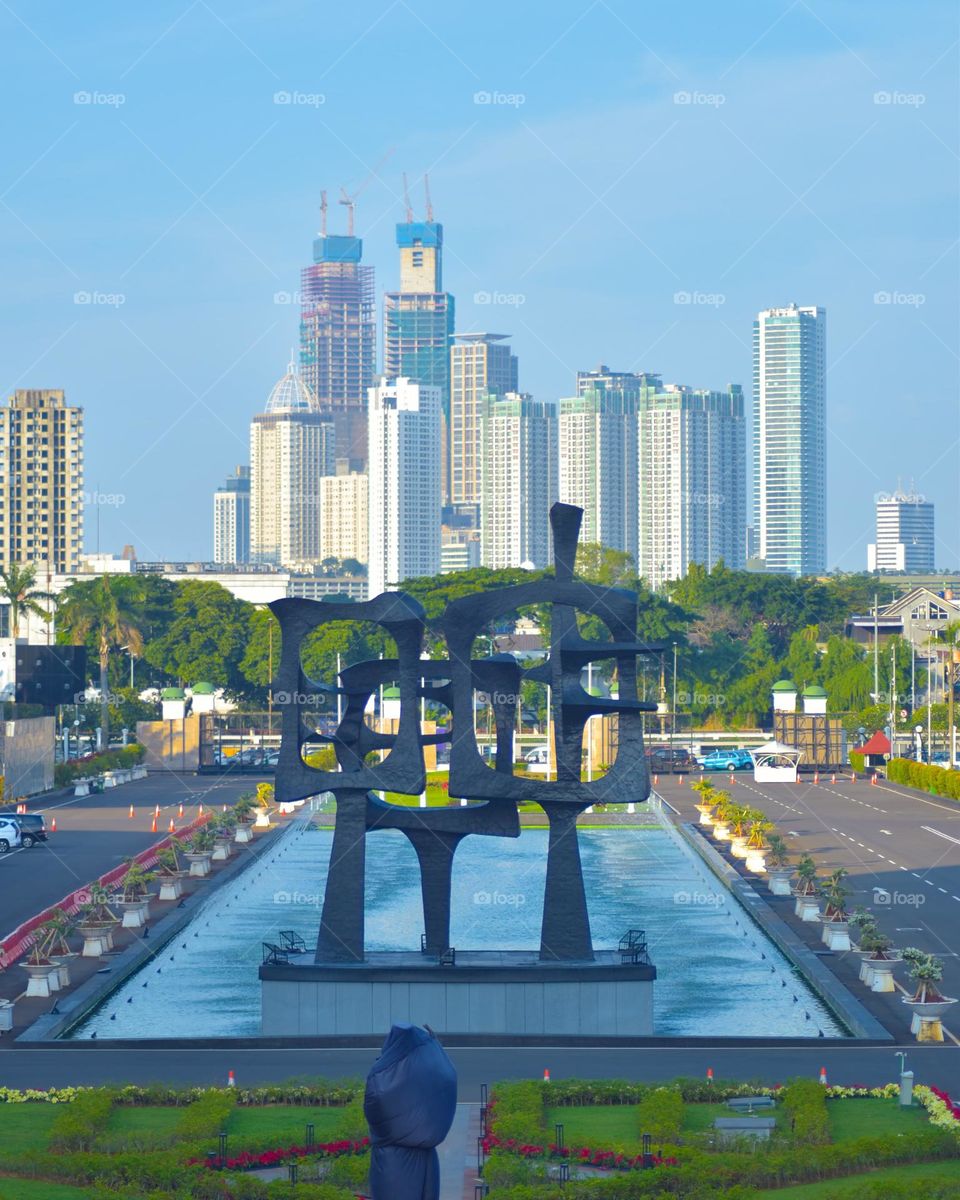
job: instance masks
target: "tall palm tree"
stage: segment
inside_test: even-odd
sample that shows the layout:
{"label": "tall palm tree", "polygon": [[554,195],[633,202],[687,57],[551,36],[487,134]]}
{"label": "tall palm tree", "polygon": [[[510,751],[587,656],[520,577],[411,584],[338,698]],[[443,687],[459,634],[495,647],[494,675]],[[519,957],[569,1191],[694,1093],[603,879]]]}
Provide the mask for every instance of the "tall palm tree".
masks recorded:
{"label": "tall palm tree", "polygon": [[127,646],[134,655],[141,656],[143,647],[143,637],[139,627],[141,615],[125,597],[120,596],[113,590],[109,576],[104,575],[94,582],[73,584],[63,595],[58,618],[61,630],[67,633],[74,645],[81,645],[92,635],[97,644],[100,671],[101,721],[104,748],[109,747],[109,696],[108,672],[110,651]]}
{"label": "tall palm tree", "polygon": [[35,587],[37,568],[37,563],[18,563],[14,562],[0,569],[0,597],[9,603],[11,632],[15,639],[19,636],[22,619],[26,615],[34,615],[48,622],[51,618],[50,608],[44,608],[39,602],[44,601],[51,605],[57,600],[55,595]]}

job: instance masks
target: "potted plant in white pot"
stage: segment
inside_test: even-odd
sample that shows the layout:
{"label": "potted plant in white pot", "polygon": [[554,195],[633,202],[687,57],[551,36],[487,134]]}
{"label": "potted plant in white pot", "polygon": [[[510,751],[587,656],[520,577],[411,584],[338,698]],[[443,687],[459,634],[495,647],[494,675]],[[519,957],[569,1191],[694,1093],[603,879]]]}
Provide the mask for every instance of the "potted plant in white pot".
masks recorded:
{"label": "potted plant in white pot", "polygon": [[49,957],[48,951],[51,935],[48,923],[43,923],[34,930],[31,950],[23,965],[28,977],[28,982],[25,997],[48,997],[53,993],[60,990],[59,966]]}
{"label": "potted plant in white pot", "polygon": [[809,854],[803,854],[798,862],[796,871],[797,884],[794,890],[795,900],[795,915],[802,920],[808,922],[817,922],[820,918],[819,899],[819,882],[816,866]]}
{"label": "potted plant in white pot", "polygon": [[256,802],[257,806],[256,813],[255,828],[268,828],[270,824],[270,810],[275,798],[275,792],[274,785],[268,782],[257,783],[256,794]]}
{"label": "potted plant in white pot", "polygon": [[233,855],[233,844],[237,823],[233,813],[229,812],[218,814],[211,820],[210,825],[214,833],[214,842],[212,856],[212,861],[225,861]]}
{"label": "potted plant in white pot", "polygon": [[773,823],[760,810],[752,810],[747,840],[747,854],[745,863],[747,870],[757,874],[765,874],[767,869],[767,857],[770,851],[770,846],[766,839],[766,835],[774,828]]}
{"label": "potted plant in white pot", "polygon": [[714,822],[710,833],[717,841],[729,841],[731,836],[730,821],[734,806],[728,793],[719,790],[715,793],[714,814]]}
{"label": "potted plant in white pot", "polygon": [[714,807],[717,794],[716,790],[710,781],[705,778],[692,783],[691,787],[698,795],[698,801],[694,804],[699,816],[699,824],[706,827],[711,827],[714,823]]}
{"label": "potted plant in white pot", "polygon": [[893,969],[903,960],[900,952],[894,948],[891,939],[884,934],[874,925],[863,925],[861,929],[858,950],[862,956],[860,978],[873,992],[894,992]]}
{"label": "potted plant in white pot", "polygon": [[182,844],[176,839],[171,839],[170,845],[157,853],[156,877],[160,885],[159,897],[160,901],[176,901],[183,895],[183,878],[186,873],[180,861],[179,854],[183,848]]}
{"label": "potted plant in white pot", "polygon": [[944,1038],[941,1021],[942,1017],[957,1000],[943,995],[938,988],[943,976],[943,965],[941,960],[935,956],[913,947],[904,948],[902,959],[908,964],[909,974],[915,985],[913,997],[903,997],[902,1001],[912,1012],[911,1031],[919,1042],[942,1042]]}
{"label": "potted plant in white pot", "polygon": [[84,939],[81,957],[100,957],[113,948],[113,930],[119,919],[110,906],[110,895],[98,881],[89,886],[89,901],[79,909],[77,920],[77,931]]}
{"label": "potted plant in white pot", "polygon": [[203,877],[209,874],[214,841],[214,832],[207,824],[197,829],[187,844],[184,855],[189,865],[189,875],[196,877]]}
{"label": "potted plant in white pot", "polygon": [[76,920],[68,916],[62,908],[56,908],[46,923],[49,934],[47,949],[47,956],[57,966],[59,977],[59,985],[61,989],[68,988],[71,982],[70,973],[71,960],[77,956],[70,948],[68,940],[76,928]]}
{"label": "potted plant in white pot", "polygon": [[790,864],[790,858],[789,849],[783,837],[778,834],[771,834],[765,856],[767,868],[767,884],[772,894],[780,896],[789,896],[791,892],[791,880],[795,870]]}
{"label": "potted plant in white pot", "polygon": [[843,883],[848,873],[844,868],[838,868],[828,878],[821,888],[821,894],[827,902],[823,916],[822,939],[829,949],[837,951],[847,951],[851,950],[846,905],[846,901],[850,893]]}
{"label": "potted plant in white pot", "polygon": [[149,871],[133,859],[128,859],[127,864],[127,871],[121,882],[121,897],[120,901],[123,912],[122,925],[126,928],[142,928],[146,923],[149,912],[148,886],[155,879],[155,872]]}
{"label": "potted plant in white pot", "polygon": [[748,853],[747,845],[750,824],[753,818],[754,811],[749,805],[734,805],[731,810],[729,819],[730,827],[730,851],[731,855],[738,858],[745,859]]}
{"label": "potted plant in white pot", "polygon": [[234,837],[235,842],[239,844],[247,843],[253,840],[252,826],[253,818],[257,805],[252,792],[240,796],[232,808],[233,815],[237,822]]}

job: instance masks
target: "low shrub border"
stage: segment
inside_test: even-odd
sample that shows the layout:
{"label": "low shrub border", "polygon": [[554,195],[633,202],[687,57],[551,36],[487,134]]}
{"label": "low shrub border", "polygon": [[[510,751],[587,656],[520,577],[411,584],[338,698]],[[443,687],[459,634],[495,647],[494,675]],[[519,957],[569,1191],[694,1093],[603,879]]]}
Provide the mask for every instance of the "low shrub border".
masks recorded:
{"label": "low shrub border", "polygon": [[895,758],[889,761],[887,768],[887,778],[892,782],[900,783],[945,798],[960,800],[960,772],[943,768],[934,764],[917,762],[911,759]]}
{"label": "low shrub border", "polygon": [[[314,1083],[299,1083],[269,1085],[253,1088],[211,1088],[195,1087],[179,1088],[160,1085],[142,1086],[128,1085],[112,1091],[114,1103],[120,1106],[151,1106],[166,1107],[185,1106],[210,1093],[221,1093],[234,1096],[237,1106],[301,1105],[305,1107],[344,1107],[363,1096],[363,1083],[355,1080],[331,1081],[319,1079]],[[81,1096],[101,1089],[80,1086],[74,1087],[20,1090],[0,1087],[0,1104],[38,1103],[67,1104]]]}
{"label": "low shrub border", "polygon": [[[244,1151],[234,1156],[228,1156],[225,1163],[227,1169],[249,1170],[276,1166],[303,1158],[332,1159],[349,1156],[365,1155],[369,1150],[369,1137],[357,1141],[343,1140],[326,1143],[316,1143],[310,1146],[294,1145],[272,1149],[258,1153]],[[206,1165],[218,1170],[218,1164],[216,1159],[194,1157],[186,1161],[185,1166]]]}

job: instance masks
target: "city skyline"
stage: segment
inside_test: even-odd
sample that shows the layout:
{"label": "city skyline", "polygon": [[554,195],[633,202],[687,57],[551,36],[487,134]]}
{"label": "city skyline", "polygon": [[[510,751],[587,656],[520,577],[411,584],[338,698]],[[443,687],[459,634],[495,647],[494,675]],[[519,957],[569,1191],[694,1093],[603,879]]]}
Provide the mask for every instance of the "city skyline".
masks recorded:
{"label": "city skyline", "polygon": [[[820,15],[803,6],[747,4],[730,14],[692,3],[687,23],[605,2],[592,8],[558,4],[549,30],[531,14],[494,4],[486,17],[446,14],[440,5],[376,7],[324,14],[323,50],[316,53],[316,15],[291,4],[267,18],[252,4],[219,18],[203,5],[172,18],[134,13],[115,26],[71,13],[0,14],[14,60],[12,82],[29,117],[10,132],[0,239],[16,287],[5,296],[0,335],[3,396],[18,388],[62,388],[87,412],[88,478],[99,491],[126,499],[99,512],[102,549],[134,543],[145,558],[209,558],[209,522],[191,519],[242,452],[244,426],[297,336],[297,283],[307,241],[318,232],[320,191],[343,184],[353,195],[391,145],[395,150],[357,200],[356,229],[382,289],[396,288],[394,225],[404,217],[400,172],[409,170],[415,216],[426,213],[420,172],[429,166],[437,215],[446,225],[445,288],[458,297],[457,330],[505,329],[524,365],[523,387],[542,401],[570,395],[575,372],[599,361],[677,381],[742,382],[749,410],[750,322],[758,310],[795,299],[830,311],[827,568],[859,569],[873,532],[872,495],[898,474],[912,475],[939,509],[936,559],[941,567],[958,563],[956,256],[956,78],[949,59],[956,18],[939,4],[920,4],[906,32],[892,3],[874,7],[869,26],[838,4]],[[161,478],[172,455],[198,487],[159,507],[143,480]],[[388,103],[414,49],[425,64],[402,107]],[[640,186],[693,168],[713,182],[702,189]],[[896,422],[930,395],[938,398],[936,437],[926,422]],[[587,80],[581,63],[602,52],[609,69]],[[510,43],[493,36],[498,11],[511,16]],[[330,232],[344,236],[347,215],[331,202]],[[805,119],[785,127],[773,96]],[[377,77],[358,69],[367,51],[379,55]],[[213,70],[193,71],[194,51],[206,53]],[[898,188],[889,188],[889,163],[897,163]]]}

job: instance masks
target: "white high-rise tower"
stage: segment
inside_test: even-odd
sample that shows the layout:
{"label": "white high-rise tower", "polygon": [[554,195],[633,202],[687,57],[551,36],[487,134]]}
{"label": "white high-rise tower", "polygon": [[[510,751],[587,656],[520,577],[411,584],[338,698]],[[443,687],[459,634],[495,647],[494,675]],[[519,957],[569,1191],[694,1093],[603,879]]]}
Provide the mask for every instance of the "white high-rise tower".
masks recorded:
{"label": "white high-rise tower", "polygon": [[369,483],[368,594],[371,599],[411,577],[440,574],[442,461],[442,388],[419,383],[406,378],[386,379],[369,390],[368,413]]}
{"label": "white high-rise tower", "polygon": [[792,305],[760,311],[754,325],[753,475],[753,527],[757,555],[766,571],[800,574],[818,574],[826,569],[826,472],[825,309]]}

